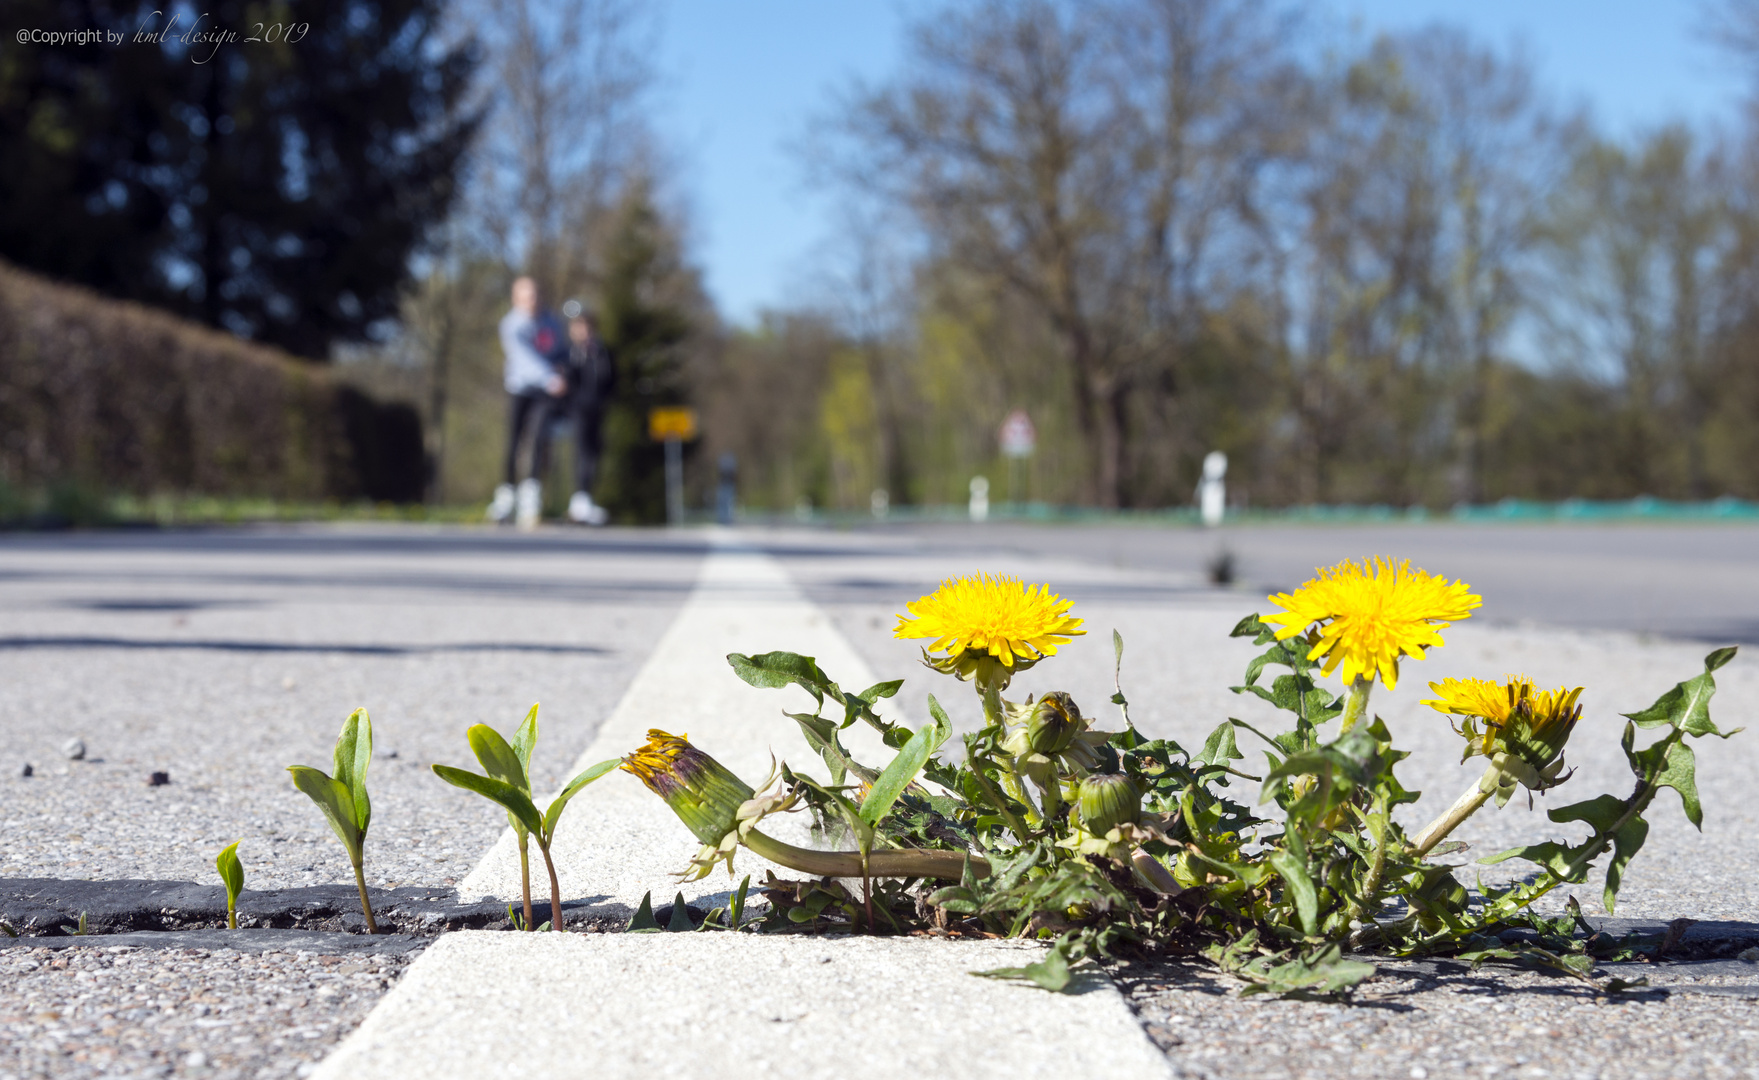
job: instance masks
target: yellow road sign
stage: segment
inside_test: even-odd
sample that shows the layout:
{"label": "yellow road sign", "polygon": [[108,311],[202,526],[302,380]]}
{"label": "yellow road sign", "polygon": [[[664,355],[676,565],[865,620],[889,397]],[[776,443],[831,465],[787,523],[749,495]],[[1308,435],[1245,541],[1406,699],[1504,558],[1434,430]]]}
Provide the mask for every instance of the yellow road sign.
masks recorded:
{"label": "yellow road sign", "polygon": [[656,441],[672,440],[688,441],[697,437],[697,411],[688,407],[655,407],[650,410],[648,427],[650,438]]}

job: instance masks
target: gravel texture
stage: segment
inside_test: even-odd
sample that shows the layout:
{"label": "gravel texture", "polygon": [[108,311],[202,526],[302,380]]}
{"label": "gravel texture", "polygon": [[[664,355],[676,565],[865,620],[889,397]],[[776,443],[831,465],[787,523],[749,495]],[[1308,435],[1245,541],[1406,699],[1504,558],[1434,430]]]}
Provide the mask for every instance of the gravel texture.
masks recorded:
{"label": "gravel texture", "polygon": [[1239,984],[1206,968],[1173,965],[1118,974],[1151,1038],[1163,1048],[1178,1075],[1209,1080],[1315,1080],[1337,1078],[1543,1077],[1576,1080],[1651,1080],[1759,1077],[1759,964],[1745,964],[1752,975],[1697,975],[1658,967],[1648,972],[1653,988],[1607,1000],[1576,981],[1505,969],[1470,970],[1464,964],[1386,965],[1345,1004],[1237,996]]}
{"label": "gravel texture", "polygon": [[[511,732],[535,700],[543,703],[535,782],[554,786],[613,705],[694,582],[702,538],[606,530],[518,535],[486,529],[315,528],[205,533],[0,537],[0,666],[8,691],[0,701],[0,745],[12,760],[0,781],[0,877],[151,878],[217,882],[212,859],[236,838],[249,889],[352,882],[346,858],[318,811],[290,784],[284,767],[301,762],[328,770],[335,734],[352,708],[366,705],[374,721],[373,822],[367,845],[367,879],[373,886],[443,886],[460,880],[506,824],[483,800],[432,777],[429,762],[471,763],[463,729],[480,721]],[[87,756],[70,761],[60,749],[70,737],[84,740]],[[152,771],[169,772],[169,785],[148,786]]]}
{"label": "gravel texture", "polygon": [[139,1077],[264,1078],[306,1076],[339,1040],[354,1029],[412,959],[407,955],[345,956],[304,951],[249,953],[228,949],[149,950],[120,945],[86,949],[4,948],[0,956],[0,1080],[31,1078]]}

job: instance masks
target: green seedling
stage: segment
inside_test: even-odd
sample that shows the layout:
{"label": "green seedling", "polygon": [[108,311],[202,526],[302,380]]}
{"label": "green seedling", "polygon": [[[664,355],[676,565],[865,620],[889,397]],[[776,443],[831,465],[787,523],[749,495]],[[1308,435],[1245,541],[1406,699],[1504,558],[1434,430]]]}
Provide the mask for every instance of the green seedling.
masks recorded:
{"label": "green seedling", "polygon": [[4,933],[6,937],[15,939],[19,936],[17,931],[6,922],[0,920],[0,933]]}
{"label": "green seedling", "polygon": [[[538,737],[538,704],[534,703],[509,744],[486,725],[475,725],[467,731],[467,738],[475,755],[488,775],[519,788],[529,799],[531,795],[530,762]],[[509,915],[516,930],[536,930],[531,896],[529,852],[530,831],[517,814],[508,809],[507,819],[515,834],[520,859],[523,919]],[[511,756],[502,752],[502,747],[511,748]]]}
{"label": "green seedling", "polygon": [[363,848],[371,817],[371,808],[366,786],[366,775],[372,752],[372,739],[370,719],[365,709],[360,707],[349,716],[339,733],[334,752],[334,776],[307,766],[289,766],[295,786],[318,805],[347,852],[357,885],[369,933],[378,933],[363,874]]}
{"label": "green seedling", "polygon": [[533,706],[511,744],[485,723],[471,726],[466,737],[487,776],[440,764],[431,766],[436,775],[454,785],[480,794],[505,808],[520,850],[525,909],[523,927],[533,927],[527,854],[529,839],[535,838],[548,870],[551,889],[551,930],[563,929],[559,883],[550,851],[560,816],[570,800],[587,785],[619,766],[618,758],[599,763],[575,776],[541,814],[530,796],[529,759],[537,738],[537,705]]}
{"label": "green seedling", "polygon": [[63,925],[62,930],[70,936],[85,936],[88,932],[87,912],[82,912],[78,921],[77,926]]}
{"label": "green seedling", "polygon": [[237,849],[241,841],[236,841],[220,851],[216,858],[216,868],[227,890],[227,920],[229,929],[237,929],[236,903],[243,886],[243,869],[237,855]]}

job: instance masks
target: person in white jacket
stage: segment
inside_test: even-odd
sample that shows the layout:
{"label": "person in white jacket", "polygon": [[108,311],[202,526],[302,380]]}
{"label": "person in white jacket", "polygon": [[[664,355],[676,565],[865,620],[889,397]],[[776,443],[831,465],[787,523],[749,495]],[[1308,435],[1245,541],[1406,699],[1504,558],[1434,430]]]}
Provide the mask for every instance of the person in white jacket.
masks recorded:
{"label": "person in white jacket", "polygon": [[511,308],[499,323],[499,335],[505,358],[504,387],[509,396],[509,430],[503,482],[497,489],[486,516],[499,523],[515,517],[521,528],[533,528],[541,517],[542,483],[548,464],[548,426],[568,387],[562,371],[569,345],[557,319],[540,309],[538,288],[533,278],[520,276],[512,285]]}

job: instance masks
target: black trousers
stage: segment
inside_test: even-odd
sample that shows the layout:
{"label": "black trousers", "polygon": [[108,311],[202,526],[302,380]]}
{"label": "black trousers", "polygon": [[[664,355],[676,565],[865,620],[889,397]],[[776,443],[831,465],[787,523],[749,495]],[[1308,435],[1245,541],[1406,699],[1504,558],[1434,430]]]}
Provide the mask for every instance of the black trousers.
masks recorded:
{"label": "black trousers", "polygon": [[590,493],[595,483],[603,448],[603,408],[595,404],[584,407],[577,407],[572,411],[575,439],[575,487],[577,491]]}
{"label": "black trousers", "polygon": [[555,397],[541,391],[509,395],[508,443],[504,475],[506,484],[516,484],[526,478],[537,478],[541,483],[548,469],[549,442],[548,429],[557,404]]}

